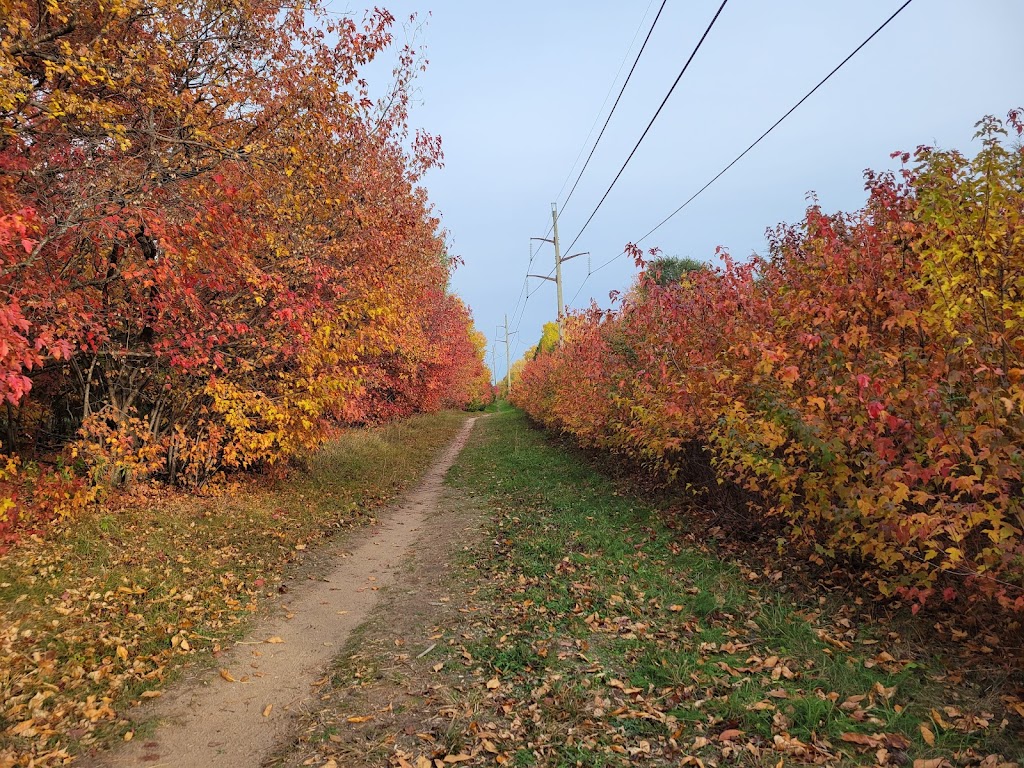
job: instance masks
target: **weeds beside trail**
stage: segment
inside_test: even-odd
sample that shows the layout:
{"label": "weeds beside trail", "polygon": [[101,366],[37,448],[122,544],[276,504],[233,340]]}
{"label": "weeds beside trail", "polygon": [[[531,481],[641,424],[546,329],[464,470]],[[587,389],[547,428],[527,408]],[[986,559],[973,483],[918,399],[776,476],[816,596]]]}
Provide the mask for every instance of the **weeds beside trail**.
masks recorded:
{"label": "weeds beside trail", "polygon": [[77,754],[114,739],[133,737],[124,712],[141,699],[160,695],[160,688],[186,663],[208,663],[223,642],[239,635],[267,597],[288,591],[281,574],[288,563],[307,569],[315,567],[314,542],[371,519],[372,512],[417,480],[464,423],[465,414],[449,412],[414,418],[382,428],[350,431],[315,454],[289,481],[266,484],[256,479],[207,499],[177,495],[169,500],[157,500],[164,490],[155,487],[131,505],[75,520],[65,528],[49,531],[45,541],[26,542],[0,559],[0,766],[62,764]]}
{"label": "weeds beside trail", "polygon": [[[796,594],[776,567],[725,562],[701,545],[703,535],[690,541],[665,526],[657,510],[624,492],[572,454],[529,427],[521,413],[504,411],[480,421],[448,482],[494,515],[490,540],[460,559],[443,606],[420,632],[401,635],[382,617],[371,637],[343,659],[295,764],[365,764],[423,768],[450,765],[577,766],[674,765],[886,765],[925,768],[1010,765],[1021,758],[1020,672],[997,651],[987,656],[988,678],[980,687],[969,670],[944,668],[932,656],[939,649],[907,640],[896,624],[871,624],[857,606],[814,594]],[[429,653],[411,653],[430,641]]]}

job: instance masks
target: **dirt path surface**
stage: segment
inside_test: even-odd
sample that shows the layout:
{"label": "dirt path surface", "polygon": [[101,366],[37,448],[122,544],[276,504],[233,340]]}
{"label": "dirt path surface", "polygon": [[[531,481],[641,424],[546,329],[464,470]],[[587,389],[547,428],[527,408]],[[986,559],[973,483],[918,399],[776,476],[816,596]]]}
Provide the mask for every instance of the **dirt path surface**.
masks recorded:
{"label": "dirt path surface", "polygon": [[283,745],[264,765],[273,768],[375,768],[392,765],[402,753],[399,741],[443,738],[452,718],[441,704],[449,703],[451,691],[437,673],[450,650],[448,632],[467,615],[476,613],[472,602],[478,586],[466,561],[486,555],[488,523],[495,513],[484,501],[458,488],[448,487],[430,515],[412,556],[406,559],[399,576],[345,646],[335,661],[332,676],[321,686],[317,702],[300,716],[294,740]]}
{"label": "dirt path surface", "polygon": [[410,551],[415,547],[441,495],[445,475],[468,438],[474,419],[470,419],[418,486],[393,511],[381,515],[379,523],[336,550],[337,564],[322,580],[295,587],[285,607],[256,626],[251,634],[218,660],[219,668],[169,690],[140,716],[158,718],[156,732],[126,744],[96,764],[110,768],[157,766],[240,768],[259,765],[291,733],[295,717],[316,695],[315,685],[351,634],[367,617],[378,600],[379,590],[392,583]]}

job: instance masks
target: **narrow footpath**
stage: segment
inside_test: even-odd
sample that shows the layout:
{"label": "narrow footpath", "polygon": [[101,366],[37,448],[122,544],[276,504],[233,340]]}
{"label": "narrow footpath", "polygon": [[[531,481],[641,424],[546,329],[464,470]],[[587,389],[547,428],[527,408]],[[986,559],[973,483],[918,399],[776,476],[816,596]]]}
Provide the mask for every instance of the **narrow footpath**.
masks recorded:
{"label": "narrow footpath", "polygon": [[444,477],[467,441],[475,419],[470,419],[424,478],[396,507],[380,515],[379,522],[336,547],[337,564],[323,579],[294,586],[288,600],[222,657],[201,679],[176,684],[141,712],[140,718],[157,718],[156,730],[127,743],[95,764],[104,768],[126,768],[130,766],[248,768],[257,765],[286,739],[294,727],[295,715],[307,708],[316,695],[315,683],[323,677],[331,661],[378,602],[380,590],[393,584],[405,558],[413,551],[442,493]]}

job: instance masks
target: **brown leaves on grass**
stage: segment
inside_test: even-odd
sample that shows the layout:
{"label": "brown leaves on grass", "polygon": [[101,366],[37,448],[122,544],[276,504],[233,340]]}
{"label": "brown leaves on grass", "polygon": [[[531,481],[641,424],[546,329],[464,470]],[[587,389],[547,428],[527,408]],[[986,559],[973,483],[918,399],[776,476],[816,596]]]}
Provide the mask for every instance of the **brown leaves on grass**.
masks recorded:
{"label": "brown leaves on grass", "polygon": [[[897,765],[911,743],[903,734],[847,732],[836,744],[821,736],[799,737],[791,733],[792,719],[782,708],[807,697],[829,702],[870,727],[876,711],[898,694],[896,688],[877,685],[860,695],[845,698],[817,689],[771,687],[781,681],[793,684],[802,677],[800,660],[777,653],[762,653],[736,629],[741,616],[712,621],[735,638],[719,644],[702,640],[700,623],[685,615],[664,626],[649,617],[661,610],[630,589],[610,603],[622,614],[603,615],[582,604],[563,614],[523,596],[536,590],[543,580],[532,578],[509,579],[490,573],[497,587],[490,600],[459,607],[460,623],[447,628],[445,680],[428,684],[420,722],[433,725],[427,730],[388,736],[391,766],[443,766],[456,762],[476,765],[512,763],[518,751],[527,749],[541,765],[564,760],[567,753],[596,752],[611,764],[711,765],[744,760],[773,766],[781,759],[809,764],[834,765],[845,760],[843,746],[874,751],[879,765]],[[609,639],[631,638],[647,641],[652,649],[694,648],[705,664],[689,670],[689,681],[661,687],[633,683],[629,669],[606,661]],[[749,711],[766,713],[773,732],[770,739],[715,714],[721,704],[751,680],[763,688],[764,698],[747,706]],[[519,667],[502,669],[499,675],[477,657],[490,653],[519,658]],[[587,628],[582,638],[564,634],[566,622]],[[360,677],[356,685],[360,691],[375,684]],[[404,654],[402,665],[418,662]],[[576,591],[593,592],[581,582]],[[388,730],[374,731],[378,739]]]}
{"label": "brown leaves on grass", "polygon": [[[261,591],[257,576],[272,570],[275,538],[255,539],[246,548],[231,540],[259,519],[236,515],[228,525],[201,509],[229,502],[214,501],[176,510],[111,512],[107,518],[111,530],[88,544],[94,551],[85,559],[72,551],[76,535],[23,547],[5,555],[0,565],[7,580],[4,590],[23,589],[5,602],[0,624],[0,765],[59,765],[68,758],[64,747],[70,740],[86,747],[108,738],[119,738],[128,726],[126,707],[157,696],[168,671],[201,651],[218,650],[217,637],[223,637],[251,615]],[[159,515],[180,515],[193,524],[169,525]],[[162,532],[158,547],[149,536],[153,530]],[[221,674],[229,682],[235,679],[226,669]],[[95,562],[105,553],[102,569]],[[282,522],[285,531],[295,524]]]}
{"label": "brown leaves on grass", "polygon": [[[456,742],[470,765],[511,764],[524,749],[538,765],[568,763],[571,755],[591,754],[605,765],[657,765],[792,764],[835,766],[863,759],[881,766],[905,766],[920,749],[934,747],[932,725],[908,735],[893,727],[891,718],[908,704],[898,685],[874,681],[857,693],[829,691],[809,657],[762,645],[758,602],[738,613],[716,612],[699,619],[672,602],[667,608],[628,582],[606,598],[599,597],[607,588],[577,565],[570,568],[563,561],[556,570],[570,578],[565,585],[571,607],[559,611],[558,600],[543,601],[538,593],[562,594],[549,578],[507,572],[507,567],[485,569],[480,579],[492,589],[459,609],[460,623],[444,627],[448,655],[443,680],[429,684],[421,721],[435,724],[430,733],[392,735],[391,766],[444,766]],[[896,647],[865,638],[845,615],[807,615],[824,657],[849,654],[852,662],[898,675],[910,661],[900,658]],[[667,666],[679,651],[694,655],[671,686],[638,682],[636,664],[663,657]],[[949,766],[1000,766],[1003,760],[959,746]],[[984,733],[996,723],[983,712],[972,716],[948,706],[959,717],[964,733]],[[800,713],[818,708],[835,722],[852,725],[838,737],[828,737],[829,720],[799,722]],[[749,697],[752,689],[761,696],[741,706],[751,718],[722,715],[736,708],[737,696]],[[951,728],[951,716],[937,710],[933,716]]]}
{"label": "brown leaves on grass", "polygon": [[[227,492],[192,498],[160,492],[161,498],[117,498],[97,517],[77,520],[73,529],[55,530],[47,541],[28,542],[0,558],[0,767],[33,765],[38,768],[65,763],[73,752],[121,739],[129,727],[125,714],[129,707],[156,696],[170,671],[203,654],[219,655],[221,644],[244,625],[285,564],[304,557],[293,548],[296,542],[313,542],[346,527],[415,480],[462,425],[463,417],[451,413],[420,417],[379,429],[348,433],[326,450],[322,461],[333,464],[372,451],[372,456],[386,458],[386,468],[369,460],[342,473],[316,473],[272,490],[265,479],[251,478]],[[281,638],[262,638],[273,645]]]}
{"label": "brown leaves on grass", "polygon": [[[955,768],[999,766],[1001,759],[983,746],[1008,743],[1012,728],[972,704],[963,687],[932,695],[975,731],[947,733],[955,718],[941,706],[929,717],[930,703],[915,701],[917,682],[938,676],[893,629],[870,627],[856,607],[828,600],[822,592],[802,593],[801,611],[794,610],[776,561],[729,569],[695,538],[690,542],[658,540],[662,533],[635,513],[608,526],[620,540],[595,546],[586,531],[598,527],[594,517],[572,521],[549,512],[554,502],[523,503],[541,490],[508,490],[512,476],[493,477],[508,494],[491,498],[498,513],[490,551],[473,551],[470,564],[444,574],[454,599],[426,603],[441,608],[425,627],[399,637],[409,649],[432,643],[429,660],[404,651],[386,622],[346,661],[346,677],[326,695],[327,706],[307,723],[310,761],[364,754],[368,743],[377,747],[372,759],[402,768],[441,768],[457,757],[462,765],[748,766],[865,764],[902,767],[940,752]],[[345,727],[345,714],[378,711],[375,721]],[[597,516],[578,488],[572,488],[572,506]],[[924,715],[937,740],[931,748],[917,727]],[[381,711],[382,703],[402,701],[401,715]],[[519,433],[517,453],[526,453],[526,439]],[[604,551],[623,543],[617,558]]]}
{"label": "brown leaves on grass", "polygon": [[[98,577],[85,577],[74,587],[15,603],[0,618],[0,717],[9,724],[0,738],[10,746],[0,748],[0,763],[45,765],[60,764],[66,757],[63,750],[50,747],[72,738],[87,746],[100,735],[127,727],[122,711],[127,702],[159,697],[160,692],[150,688],[162,684],[169,666],[194,652],[193,643],[206,644],[194,635],[197,625],[229,627],[240,619],[246,590],[235,576],[226,574],[222,585],[184,591],[173,588],[161,594],[155,588],[132,584],[107,589]],[[26,589],[38,588],[29,581]],[[23,563],[39,562],[26,558]]]}

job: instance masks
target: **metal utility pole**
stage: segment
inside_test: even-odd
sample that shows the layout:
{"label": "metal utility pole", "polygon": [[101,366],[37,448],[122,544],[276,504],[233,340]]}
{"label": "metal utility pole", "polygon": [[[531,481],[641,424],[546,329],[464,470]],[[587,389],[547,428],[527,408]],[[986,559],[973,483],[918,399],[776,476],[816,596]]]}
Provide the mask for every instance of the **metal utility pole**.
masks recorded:
{"label": "metal utility pole", "polygon": [[[496,326],[504,329],[504,336],[503,340],[505,345],[506,361],[506,397],[510,394],[512,382],[511,379],[510,354],[510,345],[509,345],[511,333],[509,331],[507,313],[504,317],[504,322],[503,326]],[[497,376],[495,370],[495,381],[497,384]],[[502,339],[495,339],[495,342],[502,341]],[[492,353],[494,348],[492,345]]]}
{"label": "metal utility pole", "polygon": [[511,393],[511,379],[510,356],[509,335],[508,320],[507,313],[504,317],[504,327],[505,333],[504,337],[506,356],[506,397],[509,397]]}
{"label": "metal utility pole", "polygon": [[553,235],[553,241],[555,256],[555,270],[557,297],[557,319],[559,327],[559,339],[562,335],[562,328],[564,311],[563,290],[561,268],[562,260],[561,256],[558,232],[558,219],[557,204],[552,202],[551,206]]}
{"label": "metal utility pole", "polygon": [[558,231],[558,218],[557,203],[551,203],[553,239],[536,237],[530,239],[553,243],[555,254],[555,278],[545,275],[531,274],[527,277],[535,277],[556,283],[557,299],[557,317],[559,340],[563,337],[564,315],[563,288],[561,267],[562,263],[582,255],[589,255],[589,252],[581,252],[569,255],[563,258],[561,255]]}

